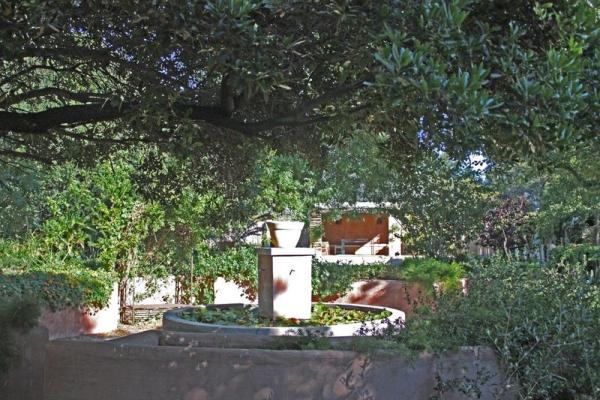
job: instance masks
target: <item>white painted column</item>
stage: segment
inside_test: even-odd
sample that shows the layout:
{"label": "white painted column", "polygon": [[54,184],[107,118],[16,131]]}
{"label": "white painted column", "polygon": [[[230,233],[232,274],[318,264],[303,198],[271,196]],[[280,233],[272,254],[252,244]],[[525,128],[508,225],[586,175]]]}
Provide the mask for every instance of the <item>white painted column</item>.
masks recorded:
{"label": "white painted column", "polygon": [[311,315],[311,301],[312,297],[311,270],[312,258],[316,251],[311,248],[270,248],[257,248],[259,273],[259,285],[258,298],[260,315],[269,318],[275,318],[279,317],[286,318],[309,319]]}

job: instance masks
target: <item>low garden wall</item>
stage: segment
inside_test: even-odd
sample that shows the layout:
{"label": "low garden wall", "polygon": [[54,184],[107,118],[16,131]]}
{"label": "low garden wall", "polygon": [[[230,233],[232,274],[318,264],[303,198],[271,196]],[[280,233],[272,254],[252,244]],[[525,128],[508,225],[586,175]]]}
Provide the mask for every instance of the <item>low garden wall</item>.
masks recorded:
{"label": "low garden wall", "polygon": [[67,308],[57,311],[53,311],[48,308],[43,310],[39,320],[39,324],[47,329],[49,334],[50,339],[69,337],[76,336],[83,334],[95,334],[111,332],[117,328],[119,320],[119,303],[117,287],[115,284],[107,307],[97,310],[71,308]]}
{"label": "low garden wall", "polygon": [[[28,400],[165,400],[244,399],[396,399],[426,400],[436,396],[445,399],[468,399],[463,392],[477,385],[480,399],[513,399],[515,394],[505,390],[500,367],[492,350],[481,347],[465,348],[455,353],[442,356],[422,354],[415,358],[381,353],[362,354],[350,351],[292,350],[269,350],[254,348],[232,348],[226,344],[231,341],[216,334],[211,337],[175,337],[166,345],[159,345],[162,336],[159,331],[149,331],[112,341],[89,341],[62,339],[42,343],[46,354],[41,350],[39,336],[29,351],[44,362],[43,375],[39,372],[31,374],[21,373],[6,386],[0,388],[0,398]],[[248,341],[244,346],[253,347],[255,343]]]}
{"label": "low garden wall", "polygon": [[399,281],[395,280],[385,280],[373,279],[375,280],[361,281],[352,284],[350,292],[334,301],[337,303],[343,303],[373,305],[395,308],[401,310],[408,315],[412,314],[413,310],[420,305],[426,304],[431,300],[428,300],[426,288],[421,283]]}
{"label": "low garden wall", "polygon": [[[88,309],[67,308],[57,311],[46,308],[42,311],[39,322],[43,326],[48,329],[50,339],[70,337],[85,334],[99,334],[111,332],[117,329],[119,321],[119,300],[117,284],[114,284],[108,305],[100,310]],[[136,298],[136,305],[163,304],[174,301],[175,293],[175,277],[170,277],[153,283],[140,277],[133,279],[131,285],[133,294]]]}

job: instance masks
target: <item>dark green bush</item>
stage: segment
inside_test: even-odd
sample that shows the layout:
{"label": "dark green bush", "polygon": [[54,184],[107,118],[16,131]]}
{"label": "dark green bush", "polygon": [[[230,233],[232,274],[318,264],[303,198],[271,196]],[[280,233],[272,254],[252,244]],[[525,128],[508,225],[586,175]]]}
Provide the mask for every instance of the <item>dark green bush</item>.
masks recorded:
{"label": "dark green bush", "polygon": [[348,292],[352,283],[362,280],[373,279],[384,276],[391,276],[397,268],[388,264],[366,264],[354,265],[338,262],[339,263],[326,262],[315,259],[312,265],[312,286],[314,295],[325,301],[342,296]]}
{"label": "dark green bush", "polygon": [[430,258],[414,258],[404,260],[398,273],[399,279],[409,281],[415,281],[423,283],[426,287],[430,287],[435,283],[441,283],[445,290],[460,288],[460,280],[464,277],[465,273],[462,265],[456,262],[446,262]]}

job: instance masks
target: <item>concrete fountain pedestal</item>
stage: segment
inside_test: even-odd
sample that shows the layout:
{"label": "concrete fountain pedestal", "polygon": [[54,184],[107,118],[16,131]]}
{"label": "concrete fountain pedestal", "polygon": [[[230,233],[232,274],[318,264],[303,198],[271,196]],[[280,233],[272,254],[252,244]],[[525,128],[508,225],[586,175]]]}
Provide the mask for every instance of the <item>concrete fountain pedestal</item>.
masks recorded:
{"label": "concrete fountain pedestal", "polygon": [[270,247],[257,249],[259,274],[258,303],[260,315],[271,319],[280,318],[311,319],[311,304],[312,285],[311,280],[312,258],[316,252],[311,248],[282,248]]}

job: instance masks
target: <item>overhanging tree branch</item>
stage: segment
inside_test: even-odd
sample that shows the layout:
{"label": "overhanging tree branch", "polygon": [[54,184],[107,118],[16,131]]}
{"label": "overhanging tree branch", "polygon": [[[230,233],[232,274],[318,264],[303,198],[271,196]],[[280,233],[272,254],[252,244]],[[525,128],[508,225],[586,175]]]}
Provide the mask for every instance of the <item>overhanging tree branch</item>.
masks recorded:
{"label": "overhanging tree branch", "polygon": [[[181,103],[173,105],[173,111],[180,116],[208,123],[216,127],[223,128],[254,136],[261,132],[280,127],[299,127],[326,121],[332,118],[337,114],[313,114],[314,109],[326,103],[335,101],[364,87],[365,78],[347,85],[343,85],[320,96],[302,103],[292,111],[259,121],[238,120],[229,116],[229,110],[223,110],[222,105],[216,106],[205,106]],[[135,110],[137,106],[132,103],[126,103],[116,106],[105,102],[79,105],[69,105],[51,108],[38,112],[0,111],[0,130],[31,134],[45,134],[54,129],[59,129],[67,125],[73,126],[118,119]],[[46,88],[33,91],[21,95],[30,98],[54,94],[80,101],[93,100],[92,96],[104,96],[100,94],[77,93],[57,88]],[[4,100],[0,105],[5,102],[14,103],[14,98],[10,100]]]}
{"label": "overhanging tree branch", "polygon": [[0,111],[0,131],[11,131],[19,133],[40,134],[46,133],[50,130],[54,129],[58,129],[65,124],[72,124],[81,125],[89,123],[99,122],[113,120],[121,117],[132,107],[127,104],[117,107],[107,104],[94,103],[96,104],[74,105],[70,105],[52,108],[38,112],[29,112],[25,113],[21,112]]}
{"label": "overhanging tree branch", "polygon": [[5,149],[0,149],[0,155],[5,155],[11,157],[24,159],[33,160],[45,164],[52,165],[52,160],[38,155],[24,152],[16,151]]}

